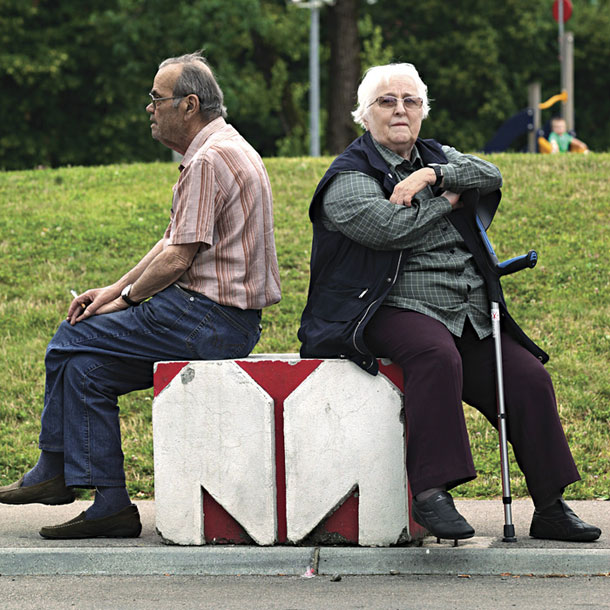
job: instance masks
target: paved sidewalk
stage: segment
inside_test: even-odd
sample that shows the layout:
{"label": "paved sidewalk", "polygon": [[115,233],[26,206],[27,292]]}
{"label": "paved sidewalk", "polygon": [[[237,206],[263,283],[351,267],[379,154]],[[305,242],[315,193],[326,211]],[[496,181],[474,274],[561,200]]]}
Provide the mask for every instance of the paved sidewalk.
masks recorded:
{"label": "paved sidewalk", "polygon": [[602,537],[594,543],[572,543],[531,539],[528,534],[533,507],[529,500],[518,500],[513,503],[513,517],[518,541],[514,543],[502,543],[504,517],[502,503],[498,500],[458,500],[455,505],[476,530],[476,536],[454,548],[452,541],[437,542],[429,536],[421,547],[379,548],[278,546],[274,547],[228,546],[181,547],[165,545],[155,531],[154,501],[137,502],[143,522],[142,535],[136,539],[103,539],[52,541],[41,538],[38,533],[41,526],[59,523],[74,517],[88,506],[90,502],[77,502],[67,506],[50,507],[39,505],[17,506],[0,505],[0,575],[104,574],[117,575],[179,574],[184,575],[208,574],[213,575],[305,575],[310,568],[321,574],[460,574],[610,575],[610,501],[570,501],[570,505],[581,518],[602,528]]}

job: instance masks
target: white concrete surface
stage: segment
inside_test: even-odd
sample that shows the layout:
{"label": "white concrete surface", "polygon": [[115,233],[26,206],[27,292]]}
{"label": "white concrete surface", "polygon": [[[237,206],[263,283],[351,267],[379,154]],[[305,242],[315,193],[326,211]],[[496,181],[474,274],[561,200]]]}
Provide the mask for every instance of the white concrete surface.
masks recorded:
{"label": "white concrete surface", "polygon": [[401,420],[402,396],[398,389],[383,375],[373,377],[348,360],[325,360],[286,400],[284,406],[284,430],[287,496],[286,503],[288,539],[298,543],[342,503],[356,486],[359,491],[358,541],[360,545],[386,546],[395,543],[408,525],[408,505],[406,480],[404,427]]}
{"label": "white concrete surface", "polygon": [[[447,574],[456,582],[457,575],[499,574],[550,576],[591,575],[590,582],[599,583],[610,576],[610,502],[601,500],[583,501],[569,500],[569,504],[580,517],[601,527],[603,536],[592,544],[533,539],[527,535],[534,505],[527,498],[513,501],[517,543],[502,543],[502,500],[467,500],[456,498],[456,507],[476,529],[476,538],[463,541],[455,548],[451,540],[437,544],[434,538],[428,537],[423,547],[381,548],[337,547],[278,547],[209,545],[177,548],[165,545],[155,533],[155,501],[136,501],[142,519],[143,529],[141,537],[128,539],[105,538],[70,540],[47,540],[37,534],[41,526],[65,522],[90,506],[90,501],[78,501],[72,504],[57,506],[35,504],[23,506],[0,505],[0,588],[3,593],[16,576],[32,575],[36,577],[76,574],[135,575],[158,575],[167,579],[168,575],[237,574],[289,574],[301,576],[312,566],[319,575],[380,574]],[[66,604],[54,606],[45,603],[44,607],[64,608]],[[570,580],[566,578],[552,578],[556,582]],[[590,601],[589,607],[603,607]],[[250,605],[260,600],[252,598]]]}
{"label": "white concrete surface", "polygon": [[200,545],[205,543],[202,487],[231,515],[238,521],[255,542],[261,545],[274,544],[276,534],[274,429],[273,400],[233,361],[196,362],[189,363],[153,401],[153,425],[157,527],[164,538],[177,544]]}

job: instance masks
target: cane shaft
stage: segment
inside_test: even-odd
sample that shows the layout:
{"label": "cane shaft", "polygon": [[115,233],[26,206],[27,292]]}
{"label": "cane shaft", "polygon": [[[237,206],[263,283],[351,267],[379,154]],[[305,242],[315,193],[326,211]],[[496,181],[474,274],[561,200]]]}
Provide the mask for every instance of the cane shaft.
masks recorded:
{"label": "cane shaft", "polygon": [[500,326],[500,317],[499,304],[492,301],[491,306],[492,329],[494,342],[496,369],[497,408],[498,412],[498,429],[499,435],[503,501],[505,521],[504,532],[504,541],[514,541],[514,527],[512,517],[512,501],[510,485],[510,478],[508,452],[506,413],[504,398],[504,392],[501,339]]}

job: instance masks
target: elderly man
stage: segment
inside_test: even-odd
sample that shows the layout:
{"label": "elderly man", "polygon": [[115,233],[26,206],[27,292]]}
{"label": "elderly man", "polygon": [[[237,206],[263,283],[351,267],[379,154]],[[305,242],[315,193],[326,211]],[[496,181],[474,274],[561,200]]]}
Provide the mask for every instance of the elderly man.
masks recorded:
{"label": "elderly man", "polygon": [[[303,357],[347,357],[372,374],[378,373],[376,357],[390,357],[404,372],[404,405],[408,430],[407,469],[414,500],[412,513],[416,521],[440,538],[460,539],[474,536],[474,530],[456,510],[448,490],[476,477],[462,407],[462,399],[482,412],[495,426],[497,422],[493,346],[486,278],[474,256],[477,246],[464,202],[480,197],[498,202],[501,173],[491,163],[417,136],[429,110],[427,88],[411,63],[371,67],[360,84],[355,119],[367,131],[336,158],[316,189],[310,208],[313,231],[310,290],[299,331]],[[503,344],[509,438],[536,506],[529,534],[536,537],[588,542],[598,538],[601,530],[580,520],[563,501],[562,489],[579,478],[559,419],[551,381],[542,364],[548,357],[524,335],[503,306]]]}
{"label": "elderly man", "polygon": [[260,338],[261,308],[280,301],[279,274],[274,243],[271,188],[261,157],[224,119],[223,94],[204,58],[198,53],[165,60],[158,68],[147,108],[153,137],[183,155],[179,179],[174,187],[170,222],[163,237],[132,270],[109,286],[88,290],[72,301],[67,315],[46,351],[46,387],[39,446],[42,451],[37,465],[17,482],[0,489],[0,502],[11,504],[65,504],[74,501],[73,487],[96,488],[94,504],[75,518],[63,524],[41,528],[40,534],[47,538],[136,537],[142,531],[137,508],[131,504],[125,485],[117,396],[153,385],[153,362],[161,360],[238,358],[247,356]]}

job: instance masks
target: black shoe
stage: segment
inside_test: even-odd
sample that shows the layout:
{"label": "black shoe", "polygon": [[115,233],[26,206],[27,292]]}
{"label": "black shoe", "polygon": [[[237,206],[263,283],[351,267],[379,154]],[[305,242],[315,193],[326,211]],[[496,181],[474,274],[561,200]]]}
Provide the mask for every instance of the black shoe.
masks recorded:
{"label": "black shoe", "polygon": [[96,519],[87,520],[84,512],[68,522],[54,526],[44,526],[39,532],[42,537],[54,539],[77,539],[103,537],[114,538],[124,538],[139,537],[142,528],[137,507],[132,504],[118,512],[108,516]]}
{"label": "black shoe", "polygon": [[16,482],[6,486],[0,487],[0,503],[18,505],[34,503],[39,503],[49,505],[60,505],[72,503],[75,499],[74,491],[65,485],[64,475],[62,474],[43,482],[29,486],[23,486],[23,477]]}
{"label": "black shoe", "polygon": [[601,534],[600,528],[586,523],[577,516],[569,507],[561,497],[554,504],[540,511],[535,510],[530,528],[530,536],[537,538],[578,542],[589,542],[598,539]]}
{"label": "black shoe", "polygon": [[438,538],[458,540],[470,538],[474,536],[475,531],[459,513],[456,509],[451,495],[445,491],[439,491],[423,501],[412,500],[412,511],[414,520]]}

